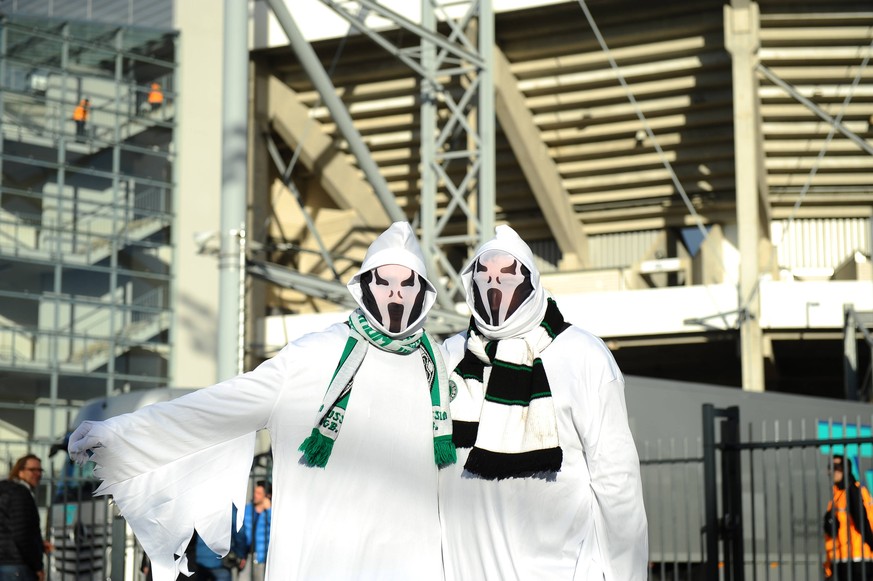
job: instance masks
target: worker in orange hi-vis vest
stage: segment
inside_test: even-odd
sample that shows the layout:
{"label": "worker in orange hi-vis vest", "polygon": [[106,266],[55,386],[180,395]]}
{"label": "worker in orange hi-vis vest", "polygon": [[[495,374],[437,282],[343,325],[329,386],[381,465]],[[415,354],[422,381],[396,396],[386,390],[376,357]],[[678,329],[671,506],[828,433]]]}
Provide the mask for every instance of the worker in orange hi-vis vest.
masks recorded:
{"label": "worker in orange hi-vis vest", "polygon": [[873,520],[873,499],[866,488],[854,479],[851,460],[843,456],[834,455],[830,467],[833,477],[833,498],[828,504],[823,523],[826,557],[824,565],[826,580],[843,581],[851,579],[873,579],[873,530],[870,525]]}
{"label": "worker in orange hi-vis vest", "polygon": [[76,132],[77,140],[79,140],[85,136],[85,129],[90,107],[89,99],[83,98],[75,108],[72,117],[76,124]]}
{"label": "worker in orange hi-vis vest", "polygon": [[164,98],[163,93],[161,89],[161,84],[154,82],[150,84],[150,89],[147,100],[150,107],[150,110],[154,111],[161,107],[163,103]]}

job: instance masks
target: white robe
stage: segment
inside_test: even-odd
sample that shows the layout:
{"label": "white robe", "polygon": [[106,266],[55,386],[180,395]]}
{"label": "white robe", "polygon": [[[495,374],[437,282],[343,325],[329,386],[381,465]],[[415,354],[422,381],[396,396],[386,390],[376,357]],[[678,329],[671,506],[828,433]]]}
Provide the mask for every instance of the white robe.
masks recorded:
{"label": "white robe", "polygon": [[[551,580],[643,581],[647,575],[647,522],[643,504],[638,457],[628,424],[623,378],[609,350],[600,339],[576,327],[565,329],[540,355],[549,380],[556,412],[563,464],[555,479],[521,478],[486,480],[462,471],[470,449],[458,449],[458,463],[440,471],[440,508],[447,580]],[[446,340],[447,366],[452,370],[464,354],[464,337],[459,335]]]}
{"label": "white robe", "polygon": [[156,581],[175,580],[172,552],[181,553],[194,526],[214,550],[225,553],[229,545],[230,502],[243,507],[256,429],[267,428],[272,438],[273,464],[272,526],[266,576],[274,580],[412,579],[443,580],[437,494],[437,468],[434,461],[430,394],[420,354],[396,355],[371,347],[356,375],[347,414],[325,469],[301,465],[298,447],[313,429],[317,412],[348,337],[348,327],[340,324],[290,343],[280,353],[251,372],[169,402],[159,403],[95,425],[87,436],[98,438],[102,446],[93,450],[98,476],[104,479],[102,491],[112,494],[140,540],[151,556]]}

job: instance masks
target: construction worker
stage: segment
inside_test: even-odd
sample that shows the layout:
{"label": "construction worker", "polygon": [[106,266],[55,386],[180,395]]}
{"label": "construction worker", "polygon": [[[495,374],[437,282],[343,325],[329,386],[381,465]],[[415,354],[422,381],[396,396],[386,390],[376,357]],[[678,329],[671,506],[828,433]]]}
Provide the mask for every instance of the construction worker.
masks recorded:
{"label": "construction worker", "polygon": [[77,141],[83,141],[85,134],[86,124],[90,107],[90,103],[87,98],[83,98],[75,108],[72,117],[76,124],[76,133]]}
{"label": "construction worker", "polygon": [[830,467],[833,477],[833,498],[828,504],[823,523],[826,553],[825,568],[826,579],[837,581],[873,579],[873,531],[870,524],[873,519],[873,500],[867,489],[854,479],[851,460],[844,456],[836,455],[832,460]]}
{"label": "construction worker", "polygon": [[150,90],[148,94],[147,101],[151,111],[155,111],[162,106],[164,97],[159,83],[153,82],[150,86]]}

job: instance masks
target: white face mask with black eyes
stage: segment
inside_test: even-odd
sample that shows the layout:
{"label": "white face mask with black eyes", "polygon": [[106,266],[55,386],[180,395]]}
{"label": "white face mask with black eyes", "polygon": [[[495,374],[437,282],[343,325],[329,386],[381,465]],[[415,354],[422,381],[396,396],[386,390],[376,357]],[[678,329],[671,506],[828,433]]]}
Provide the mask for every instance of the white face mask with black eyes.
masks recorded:
{"label": "white face mask with black eyes", "polygon": [[390,333],[403,333],[420,317],[424,300],[425,289],[419,276],[409,268],[393,264],[378,267],[364,274],[361,281],[364,306],[373,318],[377,321]]}
{"label": "white face mask with black eyes", "polygon": [[520,261],[510,254],[500,251],[485,252],[476,262],[472,274],[474,308],[479,315],[488,325],[499,326],[505,323],[518,309],[533,292],[529,270],[522,265]]}

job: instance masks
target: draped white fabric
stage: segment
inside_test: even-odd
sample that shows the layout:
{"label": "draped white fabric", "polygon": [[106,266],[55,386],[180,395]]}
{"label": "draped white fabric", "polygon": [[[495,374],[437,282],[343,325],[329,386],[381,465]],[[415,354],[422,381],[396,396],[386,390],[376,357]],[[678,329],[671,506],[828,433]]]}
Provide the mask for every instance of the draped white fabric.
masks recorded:
{"label": "draped white fabric", "polygon": [[172,556],[181,553],[194,527],[219,554],[228,551],[232,503],[244,507],[246,483],[252,461],[253,433],[260,428],[268,428],[273,444],[273,516],[267,574],[273,580],[308,579],[442,579],[437,492],[437,469],[434,462],[430,394],[420,356],[401,356],[371,348],[356,375],[354,391],[342,430],[326,468],[313,468],[300,464],[297,448],[311,431],[320,402],[349,334],[347,325],[335,325],[324,332],[312,334],[286,346],[278,355],[249,373],[169,402],[161,403],[94,425],[88,433],[72,437],[71,453],[84,446],[93,449],[104,493],[111,493],[152,560],[156,581],[172,581],[179,563]]}
{"label": "draped white fabric", "polygon": [[[447,580],[477,579],[506,581],[531,579],[605,581],[641,581],[646,579],[648,554],[646,517],[643,505],[638,458],[627,420],[623,378],[606,346],[598,338],[574,326],[564,332],[540,355],[550,380],[564,462],[554,480],[531,478],[485,480],[462,472],[470,449],[458,449],[458,463],[440,471],[440,505]],[[463,353],[463,336],[455,336],[446,342],[448,366],[456,365]]]}
{"label": "draped white fabric", "polygon": [[[603,581],[644,581],[648,575],[647,517],[644,509],[638,456],[628,423],[623,377],[610,351],[599,338],[573,325],[538,352],[548,379],[563,458],[560,471],[548,477],[511,478],[488,480],[463,471],[470,449],[458,449],[458,462],[440,472],[440,505],[446,578],[459,581],[472,579],[505,581],[533,579]],[[523,337],[542,322],[549,293],[542,287],[531,249],[509,226],[499,226],[493,239],[482,245],[463,273],[468,305],[473,309],[472,289],[475,264],[482,253],[500,251],[514,256],[529,269],[533,291],[517,311],[499,325],[489,325],[474,311],[477,327],[486,338],[502,340]],[[447,367],[453,370],[465,354],[465,333],[446,340]],[[487,417],[464,410],[465,400],[458,396],[452,410],[453,418],[479,422],[481,432]],[[520,413],[532,413],[525,406]]]}
{"label": "draped white fabric", "polygon": [[[273,455],[273,489],[270,549],[267,560],[267,577],[274,580],[400,579],[443,580],[430,386],[419,352],[402,355],[370,347],[354,377],[354,388],[339,435],[325,469],[303,465],[298,448],[316,424],[319,408],[347,341],[350,327],[341,323],[299,339],[253,371],[174,400],[153,405],[101,423],[85,423],[71,435],[69,450],[73,459],[86,460],[91,449],[102,484],[99,493],[112,495],[151,559],[155,581],[173,581],[184,560],[181,556],[194,528],[213,550],[224,555],[230,546],[231,506],[244,507],[247,481],[252,462],[255,431],[269,429]],[[426,276],[421,250],[408,223],[395,223],[381,235],[368,251],[366,269],[397,263]],[[433,285],[426,281],[428,295],[420,318],[407,333],[417,332],[434,301]],[[355,283],[350,283],[350,291],[360,301]],[[241,526],[243,511],[239,509],[237,526]]]}

